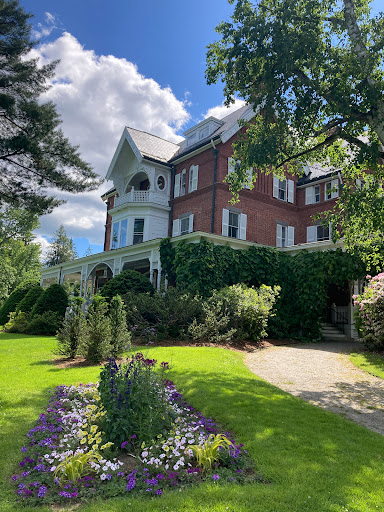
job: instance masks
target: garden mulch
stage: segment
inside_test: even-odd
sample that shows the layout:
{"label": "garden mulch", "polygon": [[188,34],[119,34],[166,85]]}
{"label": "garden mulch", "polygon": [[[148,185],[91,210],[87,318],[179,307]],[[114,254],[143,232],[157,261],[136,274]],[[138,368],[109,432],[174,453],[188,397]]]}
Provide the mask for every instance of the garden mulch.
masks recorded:
{"label": "garden mulch", "polygon": [[268,346],[264,344],[264,348],[254,350],[246,355],[245,362],[251,371],[263,379],[291,394],[323,408],[342,415],[351,420],[371,430],[384,435],[384,380],[369,374],[354,365],[349,359],[349,353],[361,351],[361,345],[356,342],[320,342],[316,343],[297,344],[286,346],[279,346],[272,344]]}

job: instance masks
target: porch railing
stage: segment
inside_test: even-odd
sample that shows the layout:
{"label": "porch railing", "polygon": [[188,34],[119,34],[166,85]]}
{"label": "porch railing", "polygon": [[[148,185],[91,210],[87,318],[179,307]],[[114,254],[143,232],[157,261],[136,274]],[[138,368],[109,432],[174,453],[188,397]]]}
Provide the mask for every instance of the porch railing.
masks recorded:
{"label": "porch railing", "polygon": [[333,304],[331,307],[331,322],[344,332],[346,327],[349,323],[348,318],[348,306],[337,306]]}

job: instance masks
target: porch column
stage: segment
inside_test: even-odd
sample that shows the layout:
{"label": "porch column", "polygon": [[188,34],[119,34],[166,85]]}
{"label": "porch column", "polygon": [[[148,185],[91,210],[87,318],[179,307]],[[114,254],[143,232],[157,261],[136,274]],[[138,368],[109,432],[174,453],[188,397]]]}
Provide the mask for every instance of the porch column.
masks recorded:
{"label": "porch column", "polygon": [[154,271],[153,264],[154,256],[153,249],[151,252],[150,261],[149,259],[150,265],[150,281],[153,285],[154,275]]}
{"label": "porch column", "polygon": [[160,260],[158,262],[158,267],[157,284],[157,290],[159,291],[161,287],[161,272],[162,272]]}

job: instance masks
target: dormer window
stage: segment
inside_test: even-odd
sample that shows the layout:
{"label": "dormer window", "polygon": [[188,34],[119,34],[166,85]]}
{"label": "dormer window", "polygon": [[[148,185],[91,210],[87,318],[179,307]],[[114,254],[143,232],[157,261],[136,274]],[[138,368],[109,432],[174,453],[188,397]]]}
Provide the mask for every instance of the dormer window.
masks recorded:
{"label": "dormer window", "polygon": [[190,146],[196,142],[196,133],[191,134],[193,135],[188,136],[187,141],[187,145]]}
{"label": "dormer window", "polygon": [[215,118],[211,116],[210,118],[205,119],[196,125],[183,133],[186,138],[185,144],[187,148],[201,140],[202,140],[207,138],[216,131],[219,127],[223,125],[223,121]]}

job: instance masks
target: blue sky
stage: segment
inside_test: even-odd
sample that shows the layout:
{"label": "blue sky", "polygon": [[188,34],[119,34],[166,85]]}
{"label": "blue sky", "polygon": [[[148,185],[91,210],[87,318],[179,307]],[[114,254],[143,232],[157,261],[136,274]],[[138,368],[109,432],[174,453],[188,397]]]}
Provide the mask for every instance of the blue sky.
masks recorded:
{"label": "blue sky", "polygon": [[[191,2],[172,0],[155,1],[151,0],[68,0],[62,1],[42,0],[19,0],[24,9],[34,15],[31,21],[36,36],[42,44],[34,51],[34,56],[44,62],[60,59],[54,83],[43,99],[54,101],[63,120],[62,128],[72,143],[79,144],[81,153],[100,175],[104,177],[125,124],[177,142],[184,131],[208,115],[222,117],[228,113],[222,106],[223,98],[222,85],[207,86],[204,75],[207,45],[219,38],[214,28],[221,22],[230,18],[233,8],[226,0],[195,0]],[[68,202],[41,219],[41,228],[36,232],[43,247],[62,223],[69,236],[73,237],[80,257],[90,245],[94,253],[103,251],[105,207],[99,196],[111,186],[106,182],[97,191],[79,195],[60,195]],[[378,11],[381,0],[374,0],[374,11]]]}
{"label": "blue sky", "polygon": [[[20,0],[24,9],[34,15],[31,22],[41,45],[34,55],[46,61],[61,59],[56,82],[45,98],[54,101],[63,120],[63,130],[73,143],[80,144],[81,153],[94,167],[97,172],[104,176],[125,124],[148,131],[177,142],[184,131],[207,115],[209,109],[221,106],[223,101],[222,85],[207,86],[204,75],[206,46],[217,38],[215,28],[222,20],[229,19],[233,8],[226,0],[183,2],[174,0],[156,1],[149,0],[135,1],[67,0],[63,2],[48,0]],[[94,253],[102,250],[105,215],[105,207],[100,198],[101,193],[108,189],[111,184],[105,183],[98,192],[79,196],[64,196],[68,203],[41,219],[38,239],[44,243],[62,223],[69,235],[73,237],[80,256],[91,246]],[[222,117],[226,113],[220,109],[209,113]],[[143,100],[138,103],[137,96],[133,91],[141,91]],[[83,84],[81,75],[88,80]]]}

